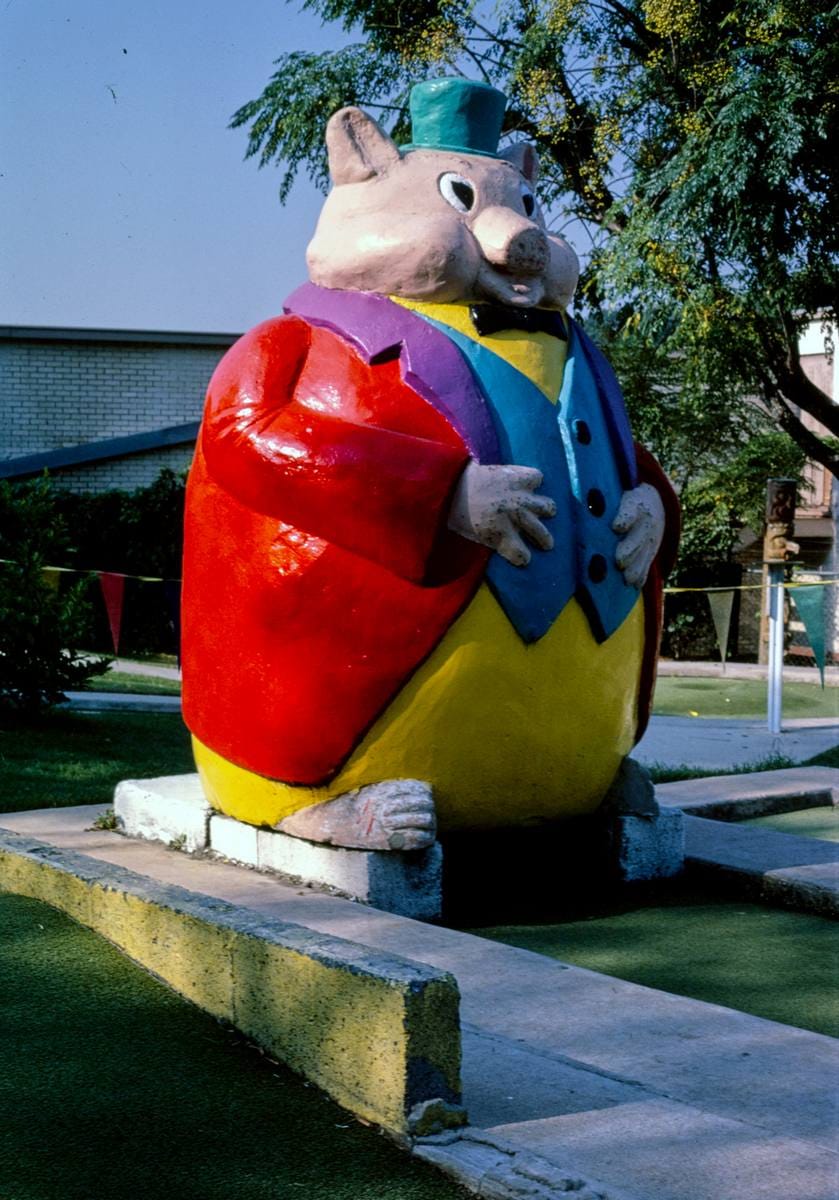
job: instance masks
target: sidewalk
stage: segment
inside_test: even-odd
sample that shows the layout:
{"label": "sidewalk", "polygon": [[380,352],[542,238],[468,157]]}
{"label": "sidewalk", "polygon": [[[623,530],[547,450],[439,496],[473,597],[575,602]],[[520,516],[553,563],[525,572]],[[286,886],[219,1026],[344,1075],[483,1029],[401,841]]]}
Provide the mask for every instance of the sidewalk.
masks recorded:
{"label": "sidewalk", "polygon": [[[767,680],[767,668],[766,664],[729,662],[724,665],[719,662],[660,659],[658,665],[658,675],[662,677],[708,677],[728,679],[757,680]],[[815,667],[798,667],[784,665],[783,676],[785,682],[820,683],[818,671]],[[826,666],[825,671],[825,686],[839,687],[839,666]]]}
{"label": "sidewalk", "polygon": [[[796,718],[784,722],[783,732],[779,735],[769,734],[765,721],[753,719],[717,719],[654,715],[645,736],[633,752],[633,756],[645,765],[672,768],[684,766],[715,772],[755,766],[780,757],[795,763],[805,762],[814,756],[839,745],[839,718]],[[68,692],[69,708],[74,711],[180,712],[179,696],[137,695],[118,693]]]}
{"label": "sidewalk", "polygon": [[780,735],[770,734],[765,719],[720,719],[654,715],[645,736],[632,752],[632,757],[646,765],[673,768],[684,766],[715,772],[721,772],[763,765],[769,760],[783,758],[797,765],[839,745],[839,720],[831,718],[796,718],[784,720]]}
{"label": "sidewalk", "polygon": [[[714,677],[751,680],[766,679],[767,666],[753,663],[728,663],[724,666],[720,662],[675,660],[659,660],[658,674],[662,676],[703,677]],[[109,669],[128,674],[173,679],[181,679],[180,668],[153,663],[116,658]],[[818,673],[815,667],[784,666],[784,679],[791,682],[819,683]],[[825,670],[825,686],[839,686],[839,666],[828,666]]]}

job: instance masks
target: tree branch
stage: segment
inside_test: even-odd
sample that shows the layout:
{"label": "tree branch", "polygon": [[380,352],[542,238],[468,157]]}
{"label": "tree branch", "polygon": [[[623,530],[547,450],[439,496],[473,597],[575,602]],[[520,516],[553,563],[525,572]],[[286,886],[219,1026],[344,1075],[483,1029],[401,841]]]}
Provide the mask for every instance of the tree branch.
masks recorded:
{"label": "tree branch", "polygon": [[807,457],[821,464],[835,477],[839,479],[839,452],[830,446],[808,428],[784,401],[775,397],[771,407],[776,411],[780,425],[804,451]]}

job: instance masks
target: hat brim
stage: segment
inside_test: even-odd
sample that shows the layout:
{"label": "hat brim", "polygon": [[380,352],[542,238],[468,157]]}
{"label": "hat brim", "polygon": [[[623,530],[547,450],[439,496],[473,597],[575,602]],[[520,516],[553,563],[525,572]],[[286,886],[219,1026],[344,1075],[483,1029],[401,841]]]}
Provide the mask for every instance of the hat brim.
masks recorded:
{"label": "hat brim", "polygon": [[498,153],[491,151],[478,149],[471,147],[459,145],[436,144],[410,143],[398,146],[400,153],[420,150],[439,151],[492,158],[496,160],[500,157]]}

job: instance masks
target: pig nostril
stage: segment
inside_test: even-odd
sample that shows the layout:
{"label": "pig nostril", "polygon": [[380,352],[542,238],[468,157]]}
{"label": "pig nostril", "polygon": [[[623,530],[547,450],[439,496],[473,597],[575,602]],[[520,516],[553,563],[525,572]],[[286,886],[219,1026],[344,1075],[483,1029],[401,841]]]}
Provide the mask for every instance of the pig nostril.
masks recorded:
{"label": "pig nostril", "polygon": [[508,271],[515,273],[537,274],[542,272],[547,264],[549,256],[549,248],[547,239],[541,230],[534,227],[520,232],[513,237],[508,245],[504,265]]}

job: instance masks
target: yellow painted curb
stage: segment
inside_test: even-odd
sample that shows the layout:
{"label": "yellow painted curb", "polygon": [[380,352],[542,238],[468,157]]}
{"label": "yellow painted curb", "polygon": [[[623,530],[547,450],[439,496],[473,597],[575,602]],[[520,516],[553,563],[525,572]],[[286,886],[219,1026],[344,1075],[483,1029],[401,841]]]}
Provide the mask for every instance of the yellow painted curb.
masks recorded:
{"label": "yellow painted curb", "polygon": [[242,909],[223,901],[156,882],[139,874],[0,829],[0,889],[45,901],[107,938],[134,960],[199,1007],[232,1024],[324,1090],[345,1108],[399,1136],[428,1133],[439,1127],[463,1124],[467,1118],[461,1106],[459,996],[455,978],[434,968]]}

